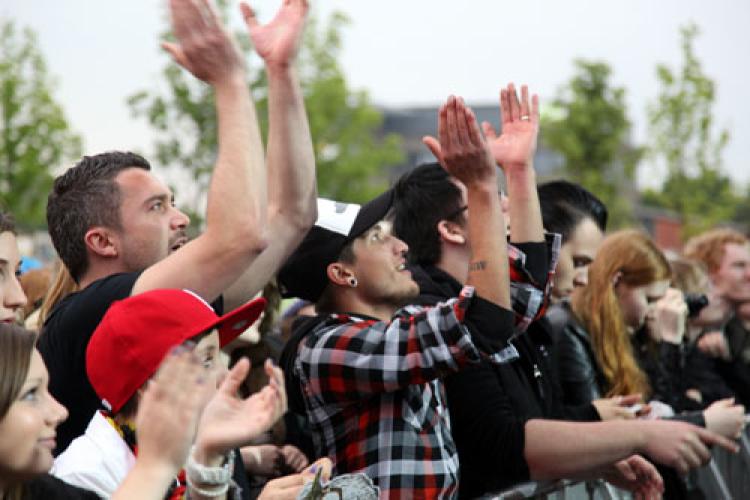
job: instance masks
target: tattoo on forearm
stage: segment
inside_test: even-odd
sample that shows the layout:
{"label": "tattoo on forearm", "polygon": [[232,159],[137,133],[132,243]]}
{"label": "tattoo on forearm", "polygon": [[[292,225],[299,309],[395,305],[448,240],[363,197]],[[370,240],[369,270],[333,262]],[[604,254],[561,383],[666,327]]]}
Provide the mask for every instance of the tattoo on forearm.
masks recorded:
{"label": "tattoo on forearm", "polygon": [[469,264],[469,271],[477,271],[484,270],[487,266],[487,262],[483,260],[481,261],[473,262]]}

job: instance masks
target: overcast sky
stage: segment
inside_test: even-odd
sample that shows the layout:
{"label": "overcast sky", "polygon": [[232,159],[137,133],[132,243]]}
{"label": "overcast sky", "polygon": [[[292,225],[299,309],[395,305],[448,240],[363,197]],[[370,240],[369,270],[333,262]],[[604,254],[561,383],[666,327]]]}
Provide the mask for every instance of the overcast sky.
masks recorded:
{"label": "overcast sky", "polygon": [[[718,100],[715,110],[718,125],[729,128],[732,138],[724,156],[726,169],[742,183],[750,179],[750,0],[633,0],[620,2],[596,0],[457,1],[435,0],[310,0],[323,17],[335,9],[345,12],[353,22],[344,34],[342,64],[353,88],[367,88],[375,103],[390,106],[438,103],[450,93],[462,95],[470,102],[495,102],[499,86],[509,81],[527,82],[545,101],[572,75],[573,58],[603,59],[614,68],[614,83],[625,87],[636,143],[646,140],[645,107],[656,95],[655,65],[661,61],[676,67],[680,59],[678,27],[692,20],[703,30],[695,48],[707,74],[717,82]],[[157,84],[165,60],[158,48],[158,33],[164,29],[165,2],[158,0],[3,0],[0,4],[0,17],[9,17],[36,30],[52,73],[59,79],[57,93],[75,130],[84,137],[86,153],[112,149],[137,149],[150,153],[152,141],[147,123],[132,118],[125,103],[125,96]],[[257,5],[262,21],[270,18],[281,0],[265,0]],[[241,26],[237,15],[233,25]]]}

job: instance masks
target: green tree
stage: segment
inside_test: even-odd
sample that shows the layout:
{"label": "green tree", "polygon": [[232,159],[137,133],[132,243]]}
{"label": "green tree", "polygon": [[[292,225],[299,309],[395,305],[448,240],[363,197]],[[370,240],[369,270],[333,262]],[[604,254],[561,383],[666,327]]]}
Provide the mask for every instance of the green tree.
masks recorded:
{"label": "green tree", "polygon": [[731,180],[724,172],[722,166],[722,152],[729,140],[728,130],[714,131],[713,105],[716,95],[715,85],[712,79],[705,75],[694,50],[694,42],[700,31],[696,25],[691,24],[681,28],[682,65],[675,71],[663,64],[657,66],[657,76],[660,88],[656,101],[648,109],[650,128],[650,153],[654,160],[666,166],[666,178],[660,190],[650,190],[645,193],[644,200],[653,205],[670,209],[681,215],[684,222],[684,236],[689,236],[732,218],[739,200],[733,189]]}
{"label": "green tree", "polygon": [[80,156],[81,139],[71,131],[62,108],[53,98],[54,82],[48,73],[44,58],[38,47],[35,34],[29,29],[18,30],[11,20],[0,20],[0,203],[3,208],[11,211],[21,226],[30,227],[45,227],[46,198],[53,181],[51,171],[67,161]]}
{"label": "green tree", "polygon": [[575,60],[576,72],[572,79],[562,88],[552,103],[551,112],[543,116],[541,128],[541,139],[545,145],[561,154],[565,173],[568,178],[579,183],[594,193],[606,203],[610,212],[611,227],[618,227],[632,221],[632,201],[636,195],[634,187],[635,168],[643,152],[629,143],[631,125],[627,116],[624,89],[612,86],[610,81],[611,69],[606,63],[597,61]]}
{"label": "green tree", "polygon": [[[297,64],[299,69],[316,157],[319,195],[347,201],[363,202],[378,194],[386,187],[385,167],[403,161],[399,137],[392,135],[380,138],[378,131],[382,122],[382,114],[371,104],[367,92],[351,90],[337,61],[341,48],[341,31],[349,21],[342,13],[334,13],[323,26],[314,16],[309,19]],[[208,87],[195,81],[171,61],[163,69],[167,90],[163,95],[143,90],[127,99],[134,116],[146,118],[159,134],[154,153],[160,164],[177,166],[191,173],[198,187],[195,198],[186,209],[194,216],[207,189],[216,150],[216,123],[213,105],[213,95]],[[267,131],[267,79],[261,66],[250,70],[253,79],[250,84],[264,135]],[[246,54],[251,51],[246,31],[235,35]],[[226,13],[226,4],[219,3],[219,7]]]}

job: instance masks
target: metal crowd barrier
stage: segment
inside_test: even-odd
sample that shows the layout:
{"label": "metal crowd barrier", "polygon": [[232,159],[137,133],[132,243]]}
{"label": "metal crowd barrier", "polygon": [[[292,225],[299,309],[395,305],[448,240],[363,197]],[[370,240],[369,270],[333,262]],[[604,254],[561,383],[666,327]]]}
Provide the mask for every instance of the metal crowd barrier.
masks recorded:
{"label": "metal crowd barrier", "polygon": [[[712,452],[712,459],[709,464],[692,472],[686,479],[689,485],[700,488],[706,498],[714,500],[739,500],[750,499],[750,429],[746,429],[739,441],[740,447],[739,453],[733,454],[721,448],[715,448]],[[633,498],[630,493],[616,488],[602,480],[582,481],[559,480],[550,482],[529,482],[516,485],[504,491],[483,496],[481,500],[509,500],[528,499],[551,500],[623,500]]]}

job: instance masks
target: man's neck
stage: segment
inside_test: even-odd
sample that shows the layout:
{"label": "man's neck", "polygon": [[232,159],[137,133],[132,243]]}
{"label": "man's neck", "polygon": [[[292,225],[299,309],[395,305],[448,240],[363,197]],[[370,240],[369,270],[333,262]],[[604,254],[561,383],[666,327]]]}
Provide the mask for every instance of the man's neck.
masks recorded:
{"label": "man's neck", "polygon": [[118,262],[110,262],[98,263],[95,265],[90,265],[89,268],[79,281],[79,289],[82,290],[84,289],[94,282],[112,275],[120,273],[129,272],[129,270],[124,268],[124,266]]}
{"label": "man's neck", "polygon": [[466,283],[468,276],[468,260],[452,252],[445,251],[444,249],[439,260],[435,264],[435,266],[448,274],[456,280],[462,285]]}
{"label": "man's neck", "polygon": [[354,313],[376,318],[386,322],[390,321],[394,314],[399,308],[390,304],[373,304],[367,303],[361,300],[354,294],[342,294],[336,302],[336,311],[341,312]]}

